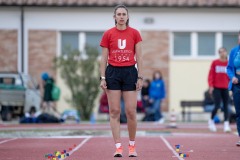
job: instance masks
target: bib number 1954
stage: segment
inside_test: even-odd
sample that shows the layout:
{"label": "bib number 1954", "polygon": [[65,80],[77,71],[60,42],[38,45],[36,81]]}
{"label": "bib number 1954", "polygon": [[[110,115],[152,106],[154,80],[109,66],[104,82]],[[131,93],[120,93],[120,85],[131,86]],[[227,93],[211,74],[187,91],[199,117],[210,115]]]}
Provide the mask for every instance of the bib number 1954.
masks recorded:
{"label": "bib number 1954", "polygon": [[117,60],[122,62],[125,61],[129,61],[129,59],[130,61],[129,56],[125,56],[119,55],[117,56]]}

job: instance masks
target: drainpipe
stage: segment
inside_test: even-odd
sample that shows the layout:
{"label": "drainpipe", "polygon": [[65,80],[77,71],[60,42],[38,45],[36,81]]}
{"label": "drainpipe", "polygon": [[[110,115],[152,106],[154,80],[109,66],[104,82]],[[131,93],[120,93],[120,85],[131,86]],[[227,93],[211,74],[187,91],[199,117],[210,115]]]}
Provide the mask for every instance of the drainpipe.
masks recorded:
{"label": "drainpipe", "polygon": [[21,72],[24,73],[24,8],[25,7],[21,6]]}

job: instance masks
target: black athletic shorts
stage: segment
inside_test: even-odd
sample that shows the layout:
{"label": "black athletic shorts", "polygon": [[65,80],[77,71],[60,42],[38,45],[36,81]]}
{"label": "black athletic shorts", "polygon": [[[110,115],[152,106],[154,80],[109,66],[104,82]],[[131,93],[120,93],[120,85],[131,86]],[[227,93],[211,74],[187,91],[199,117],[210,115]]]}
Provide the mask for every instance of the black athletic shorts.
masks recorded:
{"label": "black athletic shorts", "polygon": [[108,65],[105,73],[106,77],[107,89],[112,90],[130,91],[132,91],[136,90],[136,85],[138,76],[138,72],[135,66],[133,64],[133,66],[115,67],[117,66]]}

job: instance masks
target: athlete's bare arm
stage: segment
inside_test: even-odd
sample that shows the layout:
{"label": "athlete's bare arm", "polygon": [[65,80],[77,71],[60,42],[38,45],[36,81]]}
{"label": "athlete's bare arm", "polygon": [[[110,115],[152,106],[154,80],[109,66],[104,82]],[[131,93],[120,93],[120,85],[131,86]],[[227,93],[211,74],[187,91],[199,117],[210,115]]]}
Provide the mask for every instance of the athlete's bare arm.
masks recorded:
{"label": "athlete's bare arm", "polygon": [[[100,74],[101,77],[105,77],[105,72],[107,64],[108,56],[109,52],[108,48],[102,47],[102,54],[100,64],[100,72],[101,76]],[[101,89],[105,89],[107,88],[106,83],[106,81],[104,80],[102,80],[100,86],[103,88]]]}
{"label": "athlete's bare arm", "polygon": [[[143,73],[142,75],[142,42],[138,42],[135,46],[136,57],[138,72],[138,77],[142,77]],[[137,86],[136,85],[137,89],[137,90],[141,90],[143,84],[142,79],[138,79]]]}

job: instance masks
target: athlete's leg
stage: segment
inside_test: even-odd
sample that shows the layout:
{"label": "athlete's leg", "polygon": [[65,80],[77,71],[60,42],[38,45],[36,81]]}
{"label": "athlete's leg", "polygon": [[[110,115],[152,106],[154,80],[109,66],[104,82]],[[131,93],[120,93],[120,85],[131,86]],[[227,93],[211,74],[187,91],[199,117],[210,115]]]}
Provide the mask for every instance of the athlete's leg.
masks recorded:
{"label": "athlete's leg", "polygon": [[213,120],[217,112],[220,107],[221,101],[221,93],[220,89],[214,88],[213,94],[214,102],[215,106],[212,112],[211,119]]}
{"label": "athlete's leg", "polygon": [[228,89],[223,89],[222,92],[222,97],[223,105],[224,117],[224,121],[228,121],[229,119],[228,107],[229,101],[229,94]]}
{"label": "athlete's leg", "polygon": [[231,132],[231,129],[229,123],[229,119],[228,106],[229,100],[228,102],[229,98],[229,94],[228,89],[221,89],[221,93],[223,105],[224,117],[224,132]]}
{"label": "athlete's leg", "polygon": [[137,99],[137,91],[123,91],[123,96],[125,104],[125,110],[127,118],[127,122],[129,134],[129,137],[130,141],[134,141],[135,140],[137,124],[136,115]]}
{"label": "athlete's leg", "polygon": [[214,108],[211,115],[211,118],[208,123],[208,127],[210,130],[211,131],[216,132],[217,130],[217,128],[216,128],[214,120],[213,120],[217,112],[220,107],[221,99],[221,93],[220,89],[214,88],[213,94],[214,104]]}
{"label": "athlete's leg", "polygon": [[120,105],[121,91],[119,90],[107,90],[107,94],[109,107],[110,123],[111,129],[112,129],[112,133],[115,143],[119,143],[121,142],[120,137],[120,111],[121,113]]}
{"label": "athlete's leg", "polygon": [[[240,139],[240,86],[238,85],[233,85],[232,92],[233,90],[233,96],[234,104],[236,112],[236,121],[237,129],[239,137]],[[240,142],[239,145],[240,147]]]}

